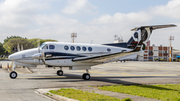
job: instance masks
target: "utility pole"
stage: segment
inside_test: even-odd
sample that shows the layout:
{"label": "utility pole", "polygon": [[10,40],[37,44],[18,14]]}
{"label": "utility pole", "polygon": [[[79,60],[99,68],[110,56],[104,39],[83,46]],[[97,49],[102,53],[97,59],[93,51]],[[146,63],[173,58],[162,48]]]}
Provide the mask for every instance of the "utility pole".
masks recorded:
{"label": "utility pole", "polygon": [[171,56],[172,56],[171,43],[174,39],[174,36],[170,36],[169,41],[170,41],[170,45],[169,54],[169,61],[171,62],[172,61]]}
{"label": "utility pole", "polygon": [[77,33],[73,33],[75,32],[71,33],[71,37],[73,42],[73,44],[76,37],[77,37]]}
{"label": "utility pole", "polygon": [[119,35],[114,35],[115,39],[113,40],[116,41],[118,36]]}

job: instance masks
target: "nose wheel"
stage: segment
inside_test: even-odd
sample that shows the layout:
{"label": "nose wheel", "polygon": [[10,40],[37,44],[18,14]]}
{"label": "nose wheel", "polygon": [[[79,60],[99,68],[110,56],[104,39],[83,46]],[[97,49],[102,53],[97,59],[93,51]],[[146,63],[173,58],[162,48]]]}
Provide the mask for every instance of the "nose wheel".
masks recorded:
{"label": "nose wheel", "polygon": [[15,79],[17,77],[17,73],[14,71],[10,73],[10,77],[11,79]]}

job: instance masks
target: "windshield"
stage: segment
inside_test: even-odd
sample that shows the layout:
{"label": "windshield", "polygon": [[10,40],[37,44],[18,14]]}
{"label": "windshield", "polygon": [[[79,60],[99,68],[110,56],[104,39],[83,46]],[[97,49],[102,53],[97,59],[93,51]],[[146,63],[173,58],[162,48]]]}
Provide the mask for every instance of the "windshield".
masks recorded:
{"label": "windshield", "polygon": [[45,44],[44,42],[40,47],[41,49],[45,48],[43,47],[47,45]]}

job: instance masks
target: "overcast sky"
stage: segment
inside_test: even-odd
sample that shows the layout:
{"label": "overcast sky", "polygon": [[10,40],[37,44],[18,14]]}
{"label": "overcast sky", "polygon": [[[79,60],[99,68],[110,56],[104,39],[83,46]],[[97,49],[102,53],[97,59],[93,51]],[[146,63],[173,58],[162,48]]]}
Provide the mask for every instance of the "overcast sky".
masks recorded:
{"label": "overcast sky", "polygon": [[75,42],[82,43],[89,43],[92,41],[97,44],[108,43],[112,43],[114,39],[113,35],[123,36],[124,41],[128,41],[131,36],[134,32],[130,31],[132,28],[140,26],[153,25],[172,24],[176,24],[178,27],[162,29],[154,30],[152,35],[150,39],[152,44],[158,45],[169,46],[169,41],[168,39],[170,35],[176,37],[172,44],[175,49],[180,49],[180,0],[155,0],[157,1],[149,0],[0,0],[0,43],[8,36],[14,35],[24,37],[31,38],[54,39],[63,42],[72,42],[70,36],[73,31],[78,35]]}

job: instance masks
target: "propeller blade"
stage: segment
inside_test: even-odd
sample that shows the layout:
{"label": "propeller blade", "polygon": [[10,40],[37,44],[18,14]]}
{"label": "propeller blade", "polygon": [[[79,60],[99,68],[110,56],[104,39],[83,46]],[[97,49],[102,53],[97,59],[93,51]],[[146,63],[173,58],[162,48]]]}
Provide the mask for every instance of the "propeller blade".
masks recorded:
{"label": "propeller blade", "polygon": [[38,53],[40,53],[40,40],[38,38]]}
{"label": "propeller blade", "polygon": [[42,61],[45,65],[45,55],[44,50],[43,48],[42,59]]}
{"label": "propeller blade", "polygon": [[[38,53],[40,53],[40,39],[38,39]],[[39,65],[40,63],[40,59],[38,59],[39,61]]]}

